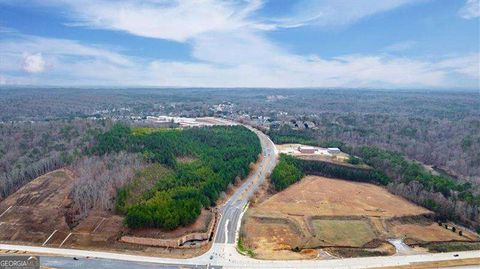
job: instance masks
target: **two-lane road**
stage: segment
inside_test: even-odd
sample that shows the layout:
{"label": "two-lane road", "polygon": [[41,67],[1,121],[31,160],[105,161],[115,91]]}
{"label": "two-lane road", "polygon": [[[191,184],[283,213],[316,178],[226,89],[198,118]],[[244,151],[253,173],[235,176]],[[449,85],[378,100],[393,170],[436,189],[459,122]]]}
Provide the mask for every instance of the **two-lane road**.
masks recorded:
{"label": "two-lane road", "polygon": [[264,134],[256,129],[250,128],[253,131],[258,135],[262,146],[262,151],[263,157],[257,168],[243,183],[234,193],[226,203],[220,208],[219,212],[221,216],[217,228],[214,243],[225,243],[234,244],[237,232],[240,225],[242,213],[249,200],[257,189],[265,180],[268,175],[274,168],[277,160],[277,152],[274,143]]}

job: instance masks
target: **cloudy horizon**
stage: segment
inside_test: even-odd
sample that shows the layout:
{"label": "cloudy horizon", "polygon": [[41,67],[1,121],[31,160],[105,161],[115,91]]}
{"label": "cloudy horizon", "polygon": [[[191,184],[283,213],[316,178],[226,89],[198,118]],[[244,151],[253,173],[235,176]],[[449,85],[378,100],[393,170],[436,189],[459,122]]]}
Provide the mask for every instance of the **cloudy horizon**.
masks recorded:
{"label": "cloudy horizon", "polygon": [[294,87],[375,88],[480,88],[479,20],[480,12],[479,0],[442,1],[438,0],[371,0],[367,1],[327,0],[313,1],[305,0],[289,1],[235,0],[225,1],[203,0],[179,1],[148,0],[142,1],[39,0],[27,1],[0,0],[0,85],[77,86],[215,87],[273,87],[290,88]]}

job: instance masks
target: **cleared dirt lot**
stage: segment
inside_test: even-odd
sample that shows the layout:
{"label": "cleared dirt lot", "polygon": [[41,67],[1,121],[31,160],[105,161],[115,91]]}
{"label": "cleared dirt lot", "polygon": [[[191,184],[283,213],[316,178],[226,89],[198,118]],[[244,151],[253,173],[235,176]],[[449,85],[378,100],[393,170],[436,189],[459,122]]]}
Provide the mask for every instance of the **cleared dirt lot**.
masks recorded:
{"label": "cleared dirt lot", "polygon": [[0,204],[0,242],[25,244],[30,245],[42,245],[50,247],[66,247],[108,250],[133,253],[141,252],[145,255],[159,255],[169,257],[189,257],[198,255],[208,250],[208,246],[201,247],[194,249],[179,250],[135,245],[119,242],[118,239],[125,234],[161,238],[175,238],[191,232],[204,231],[214,215],[209,211],[203,210],[201,216],[191,225],[169,232],[157,229],[139,230],[131,231],[123,226],[123,217],[107,211],[94,210],[74,227],[69,227],[65,217],[70,201],[68,197],[74,182],[74,176],[66,169],[60,169],[35,179],[4,200]]}
{"label": "cleared dirt lot", "polygon": [[328,257],[323,250],[342,256],[395,255],[395,248],[385,240],[392,238],[405,238],[413,242],[466,241],[479,238],[465,229],[463,237],[441,226],[431,220],[432,212],[390,193],[382,187],[367,183],[361,183],[315,176],[307,176],[299,182],[253,206],[247,211],[242,232],[244,244],[255,252],[258,259],[284,259],[315,258]]}
{"label": "cleared dirt lot", "polygon": [[63,209],[66,203],[66,199],[72,186],[72,178],[69,172],[65,170],[58,170],[38,178],[23,187],[0,203],[0,212],[4,212],[0,218],[0,240],[5,241],[22,241],[30,243],[43,243],[54,230],[61,231],[70,231],[63,214]]}
{"label": "cleared dirt lot", "polygon": [[393,234],[407,238],[413,243],[417,242],[420,243],[430,242],[453,241],[478,240],[478,236],[468,230],[462,229],[463,234],[461,237],[458,232],[453,232],[449,229],[446,229],[442,226],[440,226],[436,223],[430,223],[400,223],[391,225],[391,229]]}
{"label": "cleared dirt lot", "polygon": [[116,240],[122,231],[123,218],[107,212],[92,211],[87,218],[83,220],[75,227],[69,227],[65,217],[70,201],[68,197],[74,182],[71,172],[65,169],[60,169],[40,177],[26,185],[0,203],[0,211],[10,207],[0,218],[0,240],[6,242],[22,242],[28,244],[39,244],[47,246],[65,247],[72,246],[96,246],[100,247],[107,246]]}
{"label": "cleared dirt lot", "polygon": [[392,194],[382,187],[367,183],[363,183],[313,176],[307,176],[300,182],[273,196],[259,206],[261,210],[266,212],[270,211],[278,214],[310,216],[351,216],[396,217],[412,215],[431,214],[429,210],[415,205],[400,197]]}
{"label": "cleared dirt lot", "polygon": [[[335,163],[345,165],[351,166],[347,162],[349,155],[343,152],[341,152],[334,154],[329,153],[328,149],[320,147],[315,147],[299,144],[277,144],[276,147],[279,152],[282,153],[294,156],[301,159],[323,161]],[[303,153],[299,151],[299,147],[307,147],[315,149],[315,153]]]}

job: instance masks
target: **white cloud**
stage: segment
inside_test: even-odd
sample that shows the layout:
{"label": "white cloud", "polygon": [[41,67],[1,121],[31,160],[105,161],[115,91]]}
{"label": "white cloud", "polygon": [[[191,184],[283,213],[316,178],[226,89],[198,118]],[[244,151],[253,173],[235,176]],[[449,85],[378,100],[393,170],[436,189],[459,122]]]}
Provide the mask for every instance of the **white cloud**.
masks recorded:
{"label": "white cloud", "polygon": [[460,74],[474,78],[480,83],[480,54],[478,53],[468,55],[459,57],[453,57],[446,59],[442,60],[437,64],[437,68],[439,68],[455,73]]}
{"label": "white cloud", "polygon": [[467,0],[464,6],[460,9],[459,14],[462,18],[467,19],[471,19],[476,18],[480,16],[480,0]]}
{"label": "white cloud", "polygon": [[[0,74],[4,77],[11,77],[4,83],[21,83],[62,84],[76,85],[81,84],[112,83],[124,81],[131,79],[142,79],[138,74],[134,73],[144,65],[141,60],[126,56],[114,51],[101,47],[90,45],[85,45],[73,40],[38,37],[34,36],[14,34],[8,38],[0,40]],[[20,76],[22,72],[35,74],[35,80],[25,77]]]}
{"label": "white cloud", "polygon": [[[187,86],[194,85],[208,87],[377,87],[394,88],[403,87],[407,88],[418,87],[450,87],[458,85],[454,78],[460,75],[471,76],[461,69],[467,66],[474,70],[476,56],[460,58],[448,58],[439,62],[424,61],[383,56],[352,55],[331,59],[324,59],[316,57],[309,58],[283,55],[279,55],[270,61],[262,59],[254,63],[248,62],[231,65],[184,62],[172,62],[158,61],[152,62],[148,69],[149,80],[164,85]],[[478,81],[478,76],[470,78]],[[474,86],[478,84],[470,84]]]}
{"label": "white cloud", "polygon": [[41,53],[32,54],[26,53],[23,56],[23,70],[28,73],[40,73],[44,71],[46,67],[46,63]]}
{"label": "white cloud", "polygon": [[265,25],[246,19],[253,12],[262,6],[262,0],[229,0],[225,1],[211,0],[190,0],[186,1],[158,0],[146,0],[142,1],[136,0],[111,1],[107,0],[83,0],[79,1],[61,0],[41,0],[36,3],[44,5],[52,5],[65,7],[70,11],[73,22],[68,24],[74,26],[83,26],[127,32],[139,36],[171,40],[183,42],[198,35],[208,32],[236,30],[243,27],[260,28],[264,29]]}
{"label": "white cloud", "polygon": [[233,32],[220,32],[203,35],[198,37],[192,42],[193,52],[193,56],[197,59],[207,62],[230,65],[245,64],[253,64],[270,63],[278,58],[289,54],[281,49],[277,46],[266,39],[260,33],[250,31],[241,30]]}
{"label": "white cloud", "polygon": [[84,45],[74,40],[50,38],[45,38],[36,36],[13,34],[12,38],[3,40],[0,44],[0,51],[5,54],[12,53],[18,53],[19,49],[23,49],[26,53],[38,52],[44,55],[54,55],[88,57],[98,57],[115,64],[124,65],[129,63],[128,59],[118,53],[112,52],[110,50],[99,48],[93,45]]}
{"label": "white cloud", "polygon": [[[89,1],[43,0],[49,4],[66,6],[73,11],[74,22],[86,26],[129,32],[134,35],[188,42],[192,49],[193,61],[169,61],[127,56],[116,50],[70,40],[21,35],[17,34],[8,39],[0,40],[0,73],[13,74],[18,70],[12,67],[21,66],[23,53],[39,53],[54,67],[36,75],[40,83],[58,85],[200,86],[209,87],[429,87],[448,87],[460,85],[474,87],[478,84],[478,54],[448,57],[439,60],[413,59],[382,55],[345,55],[328,59],[315,55],[300,55],[292,53],[269,40],[263,33],[267,30],[271,30],[275,25],[253,19],[254,12],[262,6],[262,1],[221,1],[208,0],[176,1],[150,0],[141,2],[132,0],[122,1]],[[310,14],[296,14],[286,25],[294,21],[298,24],[311,23],[322,25],[345,25],[370,15],[410,3],[415,0],[399,0],[371,1],[367,5],[362,1],[319,1],[308,1],[312,7],[306,6],[316,17],[312,20]],[[404,49],[412,44],[393,45],[391,49]]]}
{"label": "white cloud", "polygon": [[[174,61],[150,60],[126,56],[120,53],[105,48],[81,44],[73,40],[53,39],[24,36],[9,40],[0,40],[0,58],[5,60],[0,66],[0,72],[3,76],[15,74],[16,70],[11,68],[17,63],[23,63],[24,51],[39,53],[54,67],[36,75],[37,80],[32,82],[53,85],[94,85],[171,86],[238,87],[384,87],[388,88],[405,87],[449,87],[458,85],[458,76],[461,75],[471,81],[470,87],[478,85],[478,54],[455,57],[448,57],[438,61],[417,60],[390,56],[360,55],[349,55],[328,59],[315,56],[302,56],[293,54],[283,50],[260,35],[240,32],[234,35],[222,36],[221,34],[200,38],[193,44],[195,57],[201,61]],[[26,77],[17,77],[16,81],[28,81]],[[5,84],[14,80],[4,80]]]}
{"label": "white cloud", "polygon": [[[118,53],[91,45],[85,45],[73,40],[48,38],[26,35],[14,34],[10,37],[0,41],[0,57],[3,59],[0,62],[0,70],[9,71],[22,70],[29,73],[40,73],[46,71],[46,67],[58,68],[67,63],[93,59],[113,65],[127,66],[131,63],[129,58]],[[46,60],[44,59],[48,59],[48,65]]]}
{"label": "white cloud", "polygon": [[379,13],[389,11],[402,6],[422,1],[423,0],[369,0],[365,1],[337,0],[302,0],[297,4],[291,15],[282,18],[278,18],[271,20],[279,27],[283,27],[288,28],[297,27],[314,24],[320,26],[342,26],[351,24],[366,17]]}
{"label": "white cloud", "polygon": [[127,32],[139,36],[172,40],[182,42],[206,33],[232,31],[239,29],[256,29],[266,31],[275,29],[279,27],[292,28],[312,24],[319,26],[341,26],[350,24],[369,16],[410,4],[420,2],[425,0],[364,0],[360,1],[342,0],[300,0],[295,6],[290,15],[280,18],[264,18],[260,21],[252,19],[252,14],[264,6],[264,0],[190,0],[186,1],[178,0],[121,0],[117,1],[101,0],[80,0],[76,1],[64,0],[33,0],[39,4],[61,6],[68,8],[73,22],[68,25],[83,26]]}
{"label": "white cloud", "polygon": [[373,87],[381,85],[383,87],[410,87],[421,84],[425,86],[439,86],[444,82],[445,72],[437,70],[431,70],[426,63],[411,61],[404,61],[396,59],[388,59],[373,57],[352,57],[341,59],[334,59],[330,60],[318,59],[308,61],[304,59],[288,59],[292,62],[284,61],[285,66],[278,66],[273,64],[269,66],[253,65],[237,65],[229,67],[220,67],[213,65],[189,63],[172,63],[158,62],[153,64],[153,69],[164,75],[166,85],[187,86],[191,85],[237,87]]}

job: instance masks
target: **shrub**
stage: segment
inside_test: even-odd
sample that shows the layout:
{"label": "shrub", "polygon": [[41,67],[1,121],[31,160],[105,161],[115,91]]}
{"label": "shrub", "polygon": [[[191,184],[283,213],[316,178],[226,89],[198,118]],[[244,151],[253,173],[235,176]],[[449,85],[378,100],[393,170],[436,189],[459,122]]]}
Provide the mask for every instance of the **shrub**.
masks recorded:
{"label": "shrub", "polygon": [[356,165],[360,164],[361,162],[360,158],[356,157],[351,155],[347,161],[347,162],[351,164]]}

